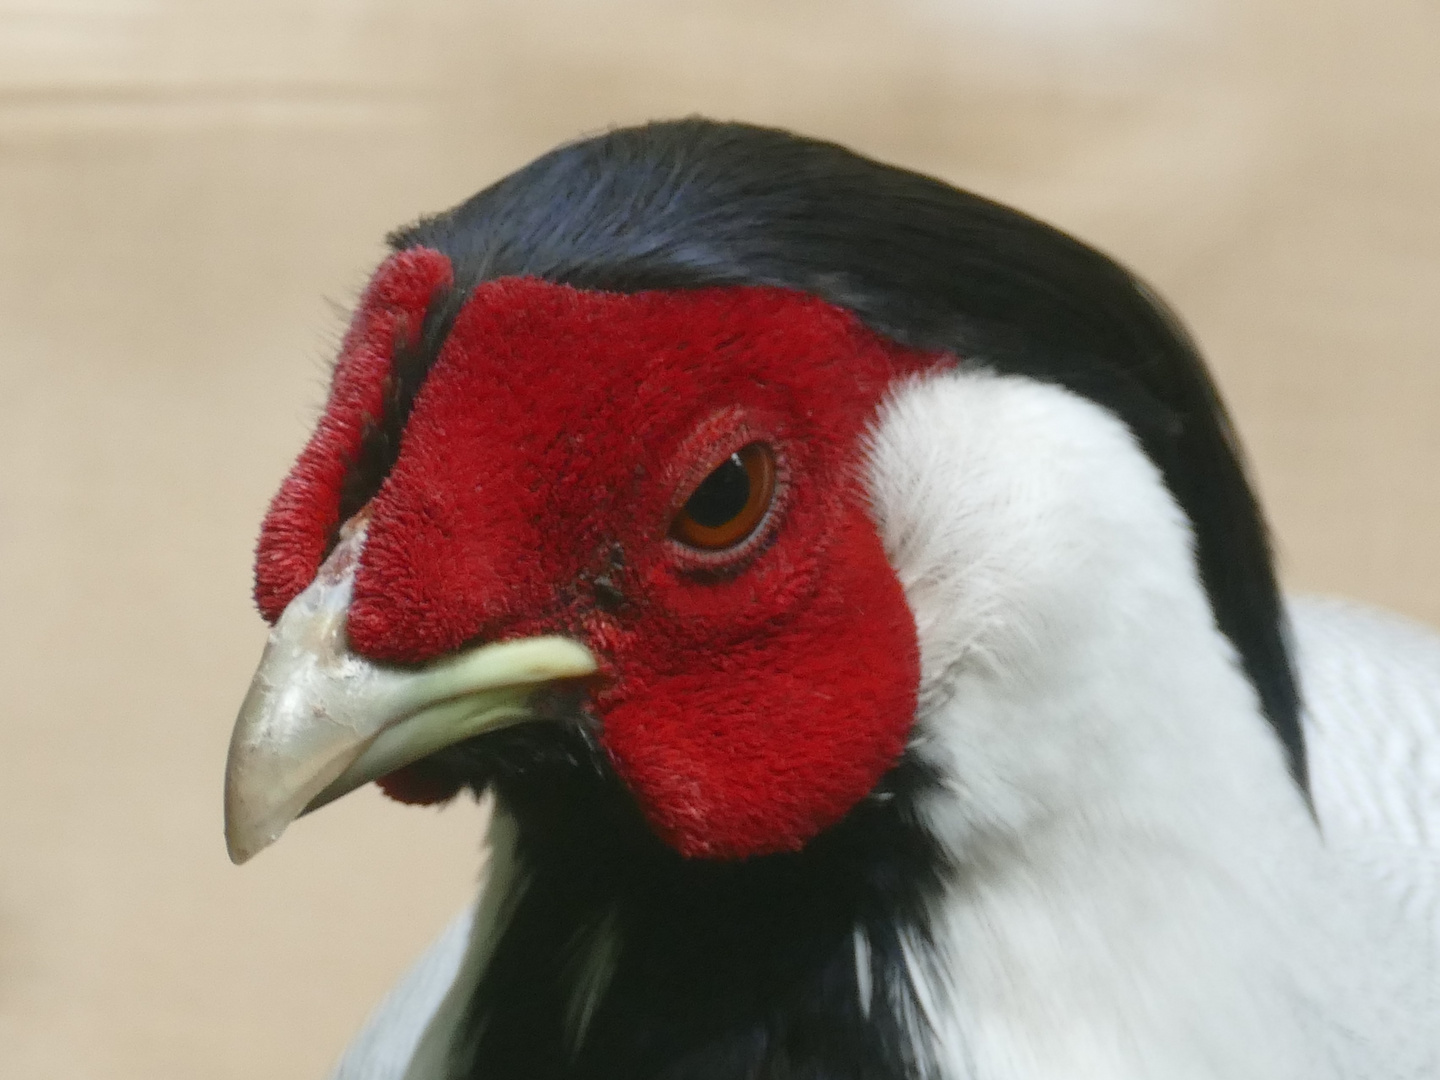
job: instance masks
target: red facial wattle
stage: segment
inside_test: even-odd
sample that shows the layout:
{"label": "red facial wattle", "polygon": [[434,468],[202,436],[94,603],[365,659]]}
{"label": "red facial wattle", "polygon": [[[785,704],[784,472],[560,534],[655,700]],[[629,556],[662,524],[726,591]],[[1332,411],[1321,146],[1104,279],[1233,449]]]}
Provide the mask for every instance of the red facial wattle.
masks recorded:
{"label": "red facial wattle", "polygon": [[[375,497],[347,624],[353,649],[376,660],[425,662],[478,641],[559,633],[586,643],[611,676],[591,702],[608,756],[657,832],[686,856],[739,857],[798,848],[864,798],[902,751],[913,716],[919,673],[914,621],[868,515],[860,470],[863,432],[893,380],[937,363],[937,357],[898,347],[863,327],[853,315],[801,293],[753,286],[626,294],[584,291],[531,279],[504,279],[480,285],[466,301],[410,410],[398,458]],[[257,560],[257,598],[272,619],[312,577],[334,527],[344,458],[387,371],[374,355],[399,323],[418,326],[431,292],[449,285],[447,262],[419,248],[391,258],[367,293],[340,362],[327,415],[271,509]],[[675,537],[671,526],[694,488],[732,453],[760,443],[775,457],[775,492],[767,514],[733,550],[698,551]]]}
{"label": "red facial wattle", "polygon": [[326,407],[313,434],[271,504],[261,528],[255,566],[255,599],[262,615],[272,624],[313,578],[339,524],[341,491],[348,468],[358,455],[366,424],[381,416],[396,345],[418,337],[431,298],[452,283],[451,263],[438,252],[418,247],[392,256],[376,272],[362,297],[340,351]]}

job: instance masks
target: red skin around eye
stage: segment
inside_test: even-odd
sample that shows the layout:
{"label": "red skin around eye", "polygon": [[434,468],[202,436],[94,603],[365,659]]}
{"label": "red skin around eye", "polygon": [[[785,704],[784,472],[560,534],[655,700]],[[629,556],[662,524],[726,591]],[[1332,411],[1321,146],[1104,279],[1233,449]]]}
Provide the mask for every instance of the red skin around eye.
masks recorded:
{"label": "red skin around eye", "polygon": [[[901,348],[863,327],[852,315],[800,292],[744,287],[622,295],[582,291],[529,279],[503,279],[481,285],[463,307],[409,418],[399,459],[375,499],[348,627],[354,648],[376,659],[420,663],[480,640],[564,632],[588,643],[613,679],[593,700],[604,746],[656,831],[685,855],[732,858],[800,848],[864,797],[902,751],[913,718],[919,653],[912,616],[870,520],[860,479],[863,434],[882,396],[896,378],[937,365],[943,358]],[[753,538],[717,559],[697,558],[669,535],[672,518],[695,485],[728,454],[755,440],[775,447],[780,471],[774,505]],[[314,506],[311,530],[265,525],[260,562],[314,568],[334,514],[332,489],[313,482],[311,463],[284,506]],[[306,454],[334,455],[344,440],[317,434]],[[298,572],[264,595],[288,599]],[[357,327],[379,318],[362,308]]]}

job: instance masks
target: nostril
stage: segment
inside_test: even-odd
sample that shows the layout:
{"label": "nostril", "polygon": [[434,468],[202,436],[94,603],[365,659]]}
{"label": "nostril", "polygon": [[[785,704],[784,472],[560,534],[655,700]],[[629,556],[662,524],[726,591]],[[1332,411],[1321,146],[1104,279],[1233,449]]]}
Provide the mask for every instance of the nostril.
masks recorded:
{"label": "nostril", "polygon": [[604,611],[612,613],[618,611],[625,602],[625,595],[609,574],[601,574],[594,578],[591,583],[594,599],[597,607]]}

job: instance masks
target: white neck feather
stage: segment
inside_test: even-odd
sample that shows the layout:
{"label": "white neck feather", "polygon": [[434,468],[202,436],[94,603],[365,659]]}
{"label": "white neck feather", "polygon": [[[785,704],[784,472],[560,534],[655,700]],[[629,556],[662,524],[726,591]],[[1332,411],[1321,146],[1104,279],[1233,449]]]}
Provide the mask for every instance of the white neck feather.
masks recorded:
{"label": "white neck feather", "polygon": [[876,520],[918,623],[923,674],[915,748],[944,778],[923,812],[957,869],[935,923],[940,956],[912,971],[933,1026],[940,1075],[957,1080],[1302,1080],[1413,1075],[1385,1046],[1389,1067],[1372,1062],[1376,1041],[1387,1041],[1374,1003],[1395,1000],[1378,953],[1334,868],[1230,643],[1217,629],[1195,566],[1189,523],[1127,428],[1105,409],[1057,387],[966,368],[906,384],[886,403],[872,437],[869,479]]}

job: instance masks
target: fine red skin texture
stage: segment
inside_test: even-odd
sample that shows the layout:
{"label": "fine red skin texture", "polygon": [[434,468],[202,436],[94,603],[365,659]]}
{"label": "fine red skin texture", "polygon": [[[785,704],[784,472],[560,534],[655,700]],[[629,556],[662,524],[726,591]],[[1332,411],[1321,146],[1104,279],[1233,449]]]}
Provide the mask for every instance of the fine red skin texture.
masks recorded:
{"label": "fine red skin texture", "polygon": [[[578,290],[530,279],[505,279],[481,285],[467,302],[413,407],[396,465],[375,497],[349,618],[352,648],[379,661],[420,663],[480,641],[560,632],[586,642],[609,679],[591,700],[606,751],[656,832],[687,857],[736,858],[800,848],[862,799],[902,752],[913,718],[920,665],[913,618],[870,519],[859,474],[863,436],[881,398],[898,377],[934,366],[939,357],[902,348],[868,331],[853,315],[800,292],[743,287],[623,295]],[[719,556],[689,551],[669,536],[670,523],[696,485],[731,453],[757,439],[772,444],[780,461],[773,509],[750,540]],[[308,584],[333,524],[336,484],[314,461],[345,442],[318,432],[276,503],[287,515],[282,529],[268,519],[261,543],[261,564],[299,568],[282,588],[271,574],[267,614]],[[592,582],[602,575],[625,596],[620,606],[597,601]],[[430,795],[397,775],[388,786],[396,796],[423,801]],[[356,327],[378,325],[387,317],[361,307]],[[352,430],[326,415],[321,431]],[[298,520],[302,505],[313,515],[307,529]]]}
{"label": "fine red skin texture", "polygon": [[347,465],[357,454],[366,421],[379,416],[395,343],[417,335],[433,293],[451,282],[451,266],[443,254],[427,249],[411,249],[390,257],[376,272],[366,290],[340,350],[326,407],[312,436],[272,502],[263,523],[257,549],[254,592],[257,605],[268,622],[275,623],[287,604],[312,581],[338,522],[340,491]]}

